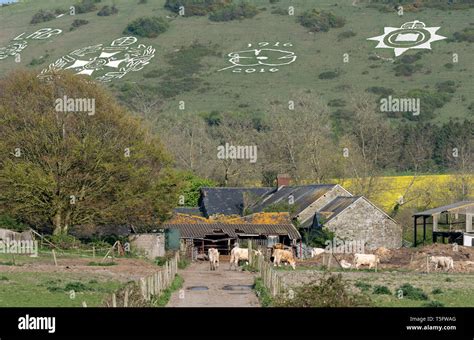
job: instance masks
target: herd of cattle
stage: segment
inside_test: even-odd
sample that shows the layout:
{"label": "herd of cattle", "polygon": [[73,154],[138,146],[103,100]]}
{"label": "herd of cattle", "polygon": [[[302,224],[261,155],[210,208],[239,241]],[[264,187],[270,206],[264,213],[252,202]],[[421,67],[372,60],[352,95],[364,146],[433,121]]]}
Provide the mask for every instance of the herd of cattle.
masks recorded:
{"label": "herd of cattle", "polygon": [[[362,266],[366,266],[370,269],[377,268],[381,258],[389,251],[384,248],[380,248],[375,251],[375,254],[354,254],[354,260],[352,264],[344,260],[340,261],[340,265],[345,269],[353,268],[358,269]],[[296,261],[292,250],[286,248],[283,244],[278,244],[273,247],[272,255],[273,261],[273,265],[280,267],[283,262],[286,266],[288,264],[294,269],[296,269]],[[237,269],[239,265],[239,261],[249,261],[249,248],[240,248],[237,243],[231,251],[230,260],[230,269]],[[435,269],[441,268],[445,270],[454,269],[454,262],[451,256],[430,256],[430,263],[435,265]],[[208,251],[208,255],[211,271],[216,270],[219,266],[219,251],[215,248],[210,248]],[[313,248],[311,251],[311,257],[315,257],[324,253],[327,253],[327,250],[320,248]],[[252,250],[255,257],[263,255],[261,250]]]}

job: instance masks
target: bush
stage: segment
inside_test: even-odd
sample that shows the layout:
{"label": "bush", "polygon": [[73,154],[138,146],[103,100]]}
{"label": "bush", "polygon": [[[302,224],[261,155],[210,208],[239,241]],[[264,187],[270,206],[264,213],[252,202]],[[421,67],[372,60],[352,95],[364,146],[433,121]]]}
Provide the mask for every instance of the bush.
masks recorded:
{"label": "bush", "polygon": [[280,298],[276,300],[276,305],[283,307],[352,307],[371,306],[372,304],[369,296],[353,293],[347,289],[347,283],[342,278],[341,274],[336,275],[324,276],[317,281],[302,285],[294,288],[294,294],[293,298],[280,297]]}
{"label": "bush", "polygon": [[471,43],[474,42],[474,27],[469,27],[460,32],[456,32],[453,34],[453,38],[449,41],[462,42],[467,42]]}
{"label": "bush", "polygon": [[442,302],[438,301],[434,301],[436,300],[432,301],[431,301],[422,305],[424,307],[436,308],[445,307],[445,306]]}
{"label": "bush", "polygon": [[72,290],[76,292],[79,292],[88,290],[86,286],[83,283],[79,282],[75,281],[77,282],[73,282],[66,284],[66,285],[64,289],[65,291],[69,291]]}
{"label": "bush", "polygon": [[406,283],[400,287],[398,288],[394,295],[398,295],[398,292],[401,290],[403,294],[403,297],[406,298],[413,300],[428,300],[428,297],[426,293],[424,293],[422,289],[415,287],[408,283]]}
{"label": "bush", "polygon": [[443,290],[439,288],[436,288],[432,290],[432,294],[434,295],[438,295],[443,293]]}
{"label": "bush", "polygon": [[55,19],[56,17],[54,13],[48,10],[41,10],[34,14],[30,22],[31,24],[35,24],[43,22],[46,22]]}
{"label": "bush", "polygon": [[281,0],[269,0],[270,5],[271,4],[274,4],[280,1]]}
{"label": "bush", "polygon": [[335,71],[325,71],[327,72],[320,73],[318,77],[320,79],[333,79],[338,77],[339,76],[339,72]]}
{"label": "bush", "polygon": [[95,0],[85,0],[80,3],[74,5],[76,13],[79,14],[81,14],[91,12],[97,10],[97,8],[95,4],[96,3],[100,2],[100,0],[99,1]]}
{"label": "bush", "polygon": [[185,17],[194,16],[204,16],[225,6],[226,6],[232,2],[232,0],[176,0],[167,0],[164,7],[169,10],[178,13],[181,6],[185,7],[184,15]]}
{"label": "bush", "polygon": [[130,34],[142,37],[154,38],[163,33],[167,31],[169,27],[169,23],[165,19],[157,17],[142,17],[135,20],[127,26],[123,33],[126,34]]}
{"label": "bush", "polygon": [[87,24],[89,23],[89,21],[82,19],[75,19],[71,25],[70,31],[71,29],[71,31],[74,30],[74,29]]}
{"label": "bush", "polygon": [[350,31],[346,31],[339,34],[338,36],[338,40],[341,40],[353,37],[357,35],[356,33],[351,30]]}
{"label": "bush", "polygon": [[0,228],[3,228],[19,232],[22,232],[29,229],[27,225],[20,222],[8,215],[0,215]]}
{"label": "bush", "polygon": [[114,5],[112,6],[106,6],[102,7],[102,9],[96,14],[99,16],[108,16],[119,13],[118,12],[118,10]]}
{"label": "bush", "polygon": [[362,281],[358,281],[353,285],[358,288],[362,291],[365,292],[369,290],[372,286],[369,284]]}
{"label": "bush", "polygon": [[273,10],[272,9],[271,14],[282,15],[287,15],[289,14],[288,10],[286,10],[282,8],[277,8]]}
{"label": "bush", "polygon": [[61,249],[67,249],[78,248],[81,244],[81,242],[74,237],[70,235],[64,234],[57,234],[59,235],[54,235],[47,237],[48,240],[55,245]]}
{"label": "bush", "polygon": [[38,58],[33,58],[31,62],[30,63],[31,66],[34,66],[39,65],[44,63],[49,56],[49,54],[44,55],[46,56],[42,56]]}
{"label": "bush", "polygon": [[256,6],[248,3],[241,3],[239,4],[234,4],[228,5],[217,10],[212,12],[209,16],[209,20],[219,22],[226,21],[239,20],[247,18],[252,18],[257,15],[259,11]]}
{"label": "bush", "polygon": [[373,93],[384,97],[388,97],[390,95],[394,94],[394,90],[390,88],[381,87],[377,86],[373,86],[366,89],[367,92]]}
{"label": "bush", "polygon": [[373,289],[373,294],[384,295],[390,295],[392,294],[389,288],[385,286],[379,285],[375,285]]}
{"label": "bush", "polygon": [[308,28],[312,32],[327,32],[331,28],[339,28],[345,26],[345,19],[337,16],[330,12],[320,11],[312,9],[297,17],[300,24],[304,27]]}
{"label": "bush", "polygon": [[416,72],[420,71],[423,67],[419,64],[414,65],[408,64],[399,64],[394,67],[395,75],[396,76],[407,76],[405,77],[411,76]]}
{"label": "bush", "polygon": [[454,81],[450,80],[447,81],[436,83],[436,87],[438,91],[438,92],[451,93],[455,93],[456,91],[456,84]]}

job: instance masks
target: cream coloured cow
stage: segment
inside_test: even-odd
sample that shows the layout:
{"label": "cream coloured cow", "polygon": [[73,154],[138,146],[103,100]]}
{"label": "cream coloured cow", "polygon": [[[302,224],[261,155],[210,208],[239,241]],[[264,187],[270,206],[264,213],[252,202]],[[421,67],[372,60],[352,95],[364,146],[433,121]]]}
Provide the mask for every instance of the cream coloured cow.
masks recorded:
{"label": "cream coloured cow", "polygon": [[362,265],[368,265],[368,269],[376,268],[378,263],[380,263],[380,259],[377,255],[371,254],[355,254],[354,257],[354,265],[357,270]]}
{"label": "cream coloured cow", "polygon": [[296,263],[292,250],[275,249],[273,253],[274,261],[273,259],[274,266],[280,266],[281,262],[288,262],[294,270],[296,267]]}
{"label": "cream coloured cow", "polygon": [[[229,267],[231,270],[234,265],[235,269],[237,268],[240,260],[248,261],[249,257],[248,248],[240,248],[237,244],[231,251],[230,263],[230,267]],[[261,255],[263,253],[259,250],[253,250],[253,252],[254,256]]]}
{"label": "cream coloured cow", "polygon": [[435,271],[439,267],[443,268],[445,270],[454,269],[454,262],[452,258],[453,257],[445,256],[431,256],[430,258],[430,262],[433,263],[435,263]]}
{"label": "cream coloured cow", "polygon": [[215,248],[211,248],[208,250],[208,254],[210,265],[210,269],[211,271],[216,270],[219,266],[219,251]]}

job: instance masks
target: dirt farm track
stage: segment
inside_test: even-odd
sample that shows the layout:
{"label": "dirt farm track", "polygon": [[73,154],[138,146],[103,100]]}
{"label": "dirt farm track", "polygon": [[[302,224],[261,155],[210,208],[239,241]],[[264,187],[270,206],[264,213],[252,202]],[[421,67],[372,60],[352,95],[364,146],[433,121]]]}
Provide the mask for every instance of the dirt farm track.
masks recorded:
{"label": "dirt farm track", "polygon": [[251,288],[254,283],[254,275],[248,272],[244,271],[229,270],[229,262],[222,262],[217,271],[209,271],[209,262],[196,262],[178,273],[184,278],[184,288],[173,293],[167,307],[259,307],[260,305],[254,290]]}

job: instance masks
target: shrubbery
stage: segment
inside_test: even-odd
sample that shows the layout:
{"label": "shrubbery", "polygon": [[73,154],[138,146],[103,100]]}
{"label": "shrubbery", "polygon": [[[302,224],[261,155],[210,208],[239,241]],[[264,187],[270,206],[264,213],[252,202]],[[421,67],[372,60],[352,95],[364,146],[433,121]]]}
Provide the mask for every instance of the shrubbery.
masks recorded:
{"label": "shrubbery", "polygon": [[35,24],[52,20],[56,18],[56,16],[52,11],[46,10],[40,10],[33,16],[30,22],[31,24]]}
{"label": "shrubbery", "polygon": [[333,79],[338,77],[339,76],[339,72],[335,71],[327,71],[319,74],[318,78],[321,79]]}
{"label": "shrubbery", "polygon": [[474,27],[470,27],[466,28],[460,32],[455,32],[451,41],[460,42],[467,42],[471,43],[474,42]]}
{"label": "shrubbery", "polygon": [[158,35],[167,31],[169,27],[169,23],[165,19],[157,17],[142,17],[135,20],[129,24],[123,33],[126,34],[130,34],[142,37],[153,38],[157,37]]}
{"label": "shrubbery", "polygon": [[219,22],[226,21],[239,20],[247,18],[251,18],[258,14],[258,10],[256,6],[248,3],[243,2],[239,4],[234,4],[228,5],[217,10],[212,12],[209,17],[209,20]]}
{"label": "shrubbery", "polygon": [[327,32],[331,28],[339,28],[345,26],[345,18],[337,16],[330,12],[320,11],[314,9],[306,12],[299,16],[298,15],[298,20],[301,25],[307,28],[312,32]]}
{"label": "shrubbery", "polygon": [[400,288],[396,290],[395,295],[397,295],[398,297],[399,291],[402,291],[403,297],[404,298],[415,300],[428,300],[428,297],[426,293],[424,293],[422,289],[415,287],[408,283],[404,283]]}
{"label": "shrubbery", "polygon": [[374,86],[366,89],[367,92],[373,93],[384,97],[388,97],[390,95],[394,94],[394,90],[390,88],[387,88],[378,86]]}
{"label": "shrubbery", "polygon": [[96,14],[99,16],[108,16],[119,13],[118,12],[118,10],[114,5],[112,6],[106,6],[102,7],[102,9]]}
{"label": "shrubbery", "polygon": [[179,13],[180,7],[184,7],[184,17],[195,16],[204,16],[225,6],[231,3],[232,0],[167,0],[164,7],[176,13]]}
{"label": "shrubbery", "polygon": [[345,31],[339,34],[338,36],[338,40],[340,40],[350,38],[356,36],[357,34],[351,30],[347,31]]}
{"label": "shrubbery", "polygon": [[70,31],[71,31],[81,26],[85,25],[89,23],[89,21],[82,19],[75,19],[71,25]]}
{"label": "shrubbery", "polygon": [[389,288],[385,286],[381,285],[375,285],[373,288],[373,294],[384,295],[390,295],[392,294]]}
{"label": "shrubbery", "polygon": [[100,2],[100,0],[85,0],[80,3],[74,5],[76,13],[79,14],[81,14],[91,12],[97,10],[97,8],[95,4]]}
{"label": "shrubbery", "polygon": [[317,281],[294,288],[294,294],[293,298],[281,298],[276,301],[274,305],[284,307],[354,307],[371,306],[372,302],[368,296],[354,293],[347,289],[348,285],[342,278],[342,275],[338,274],[339,275],[324,276]]}

